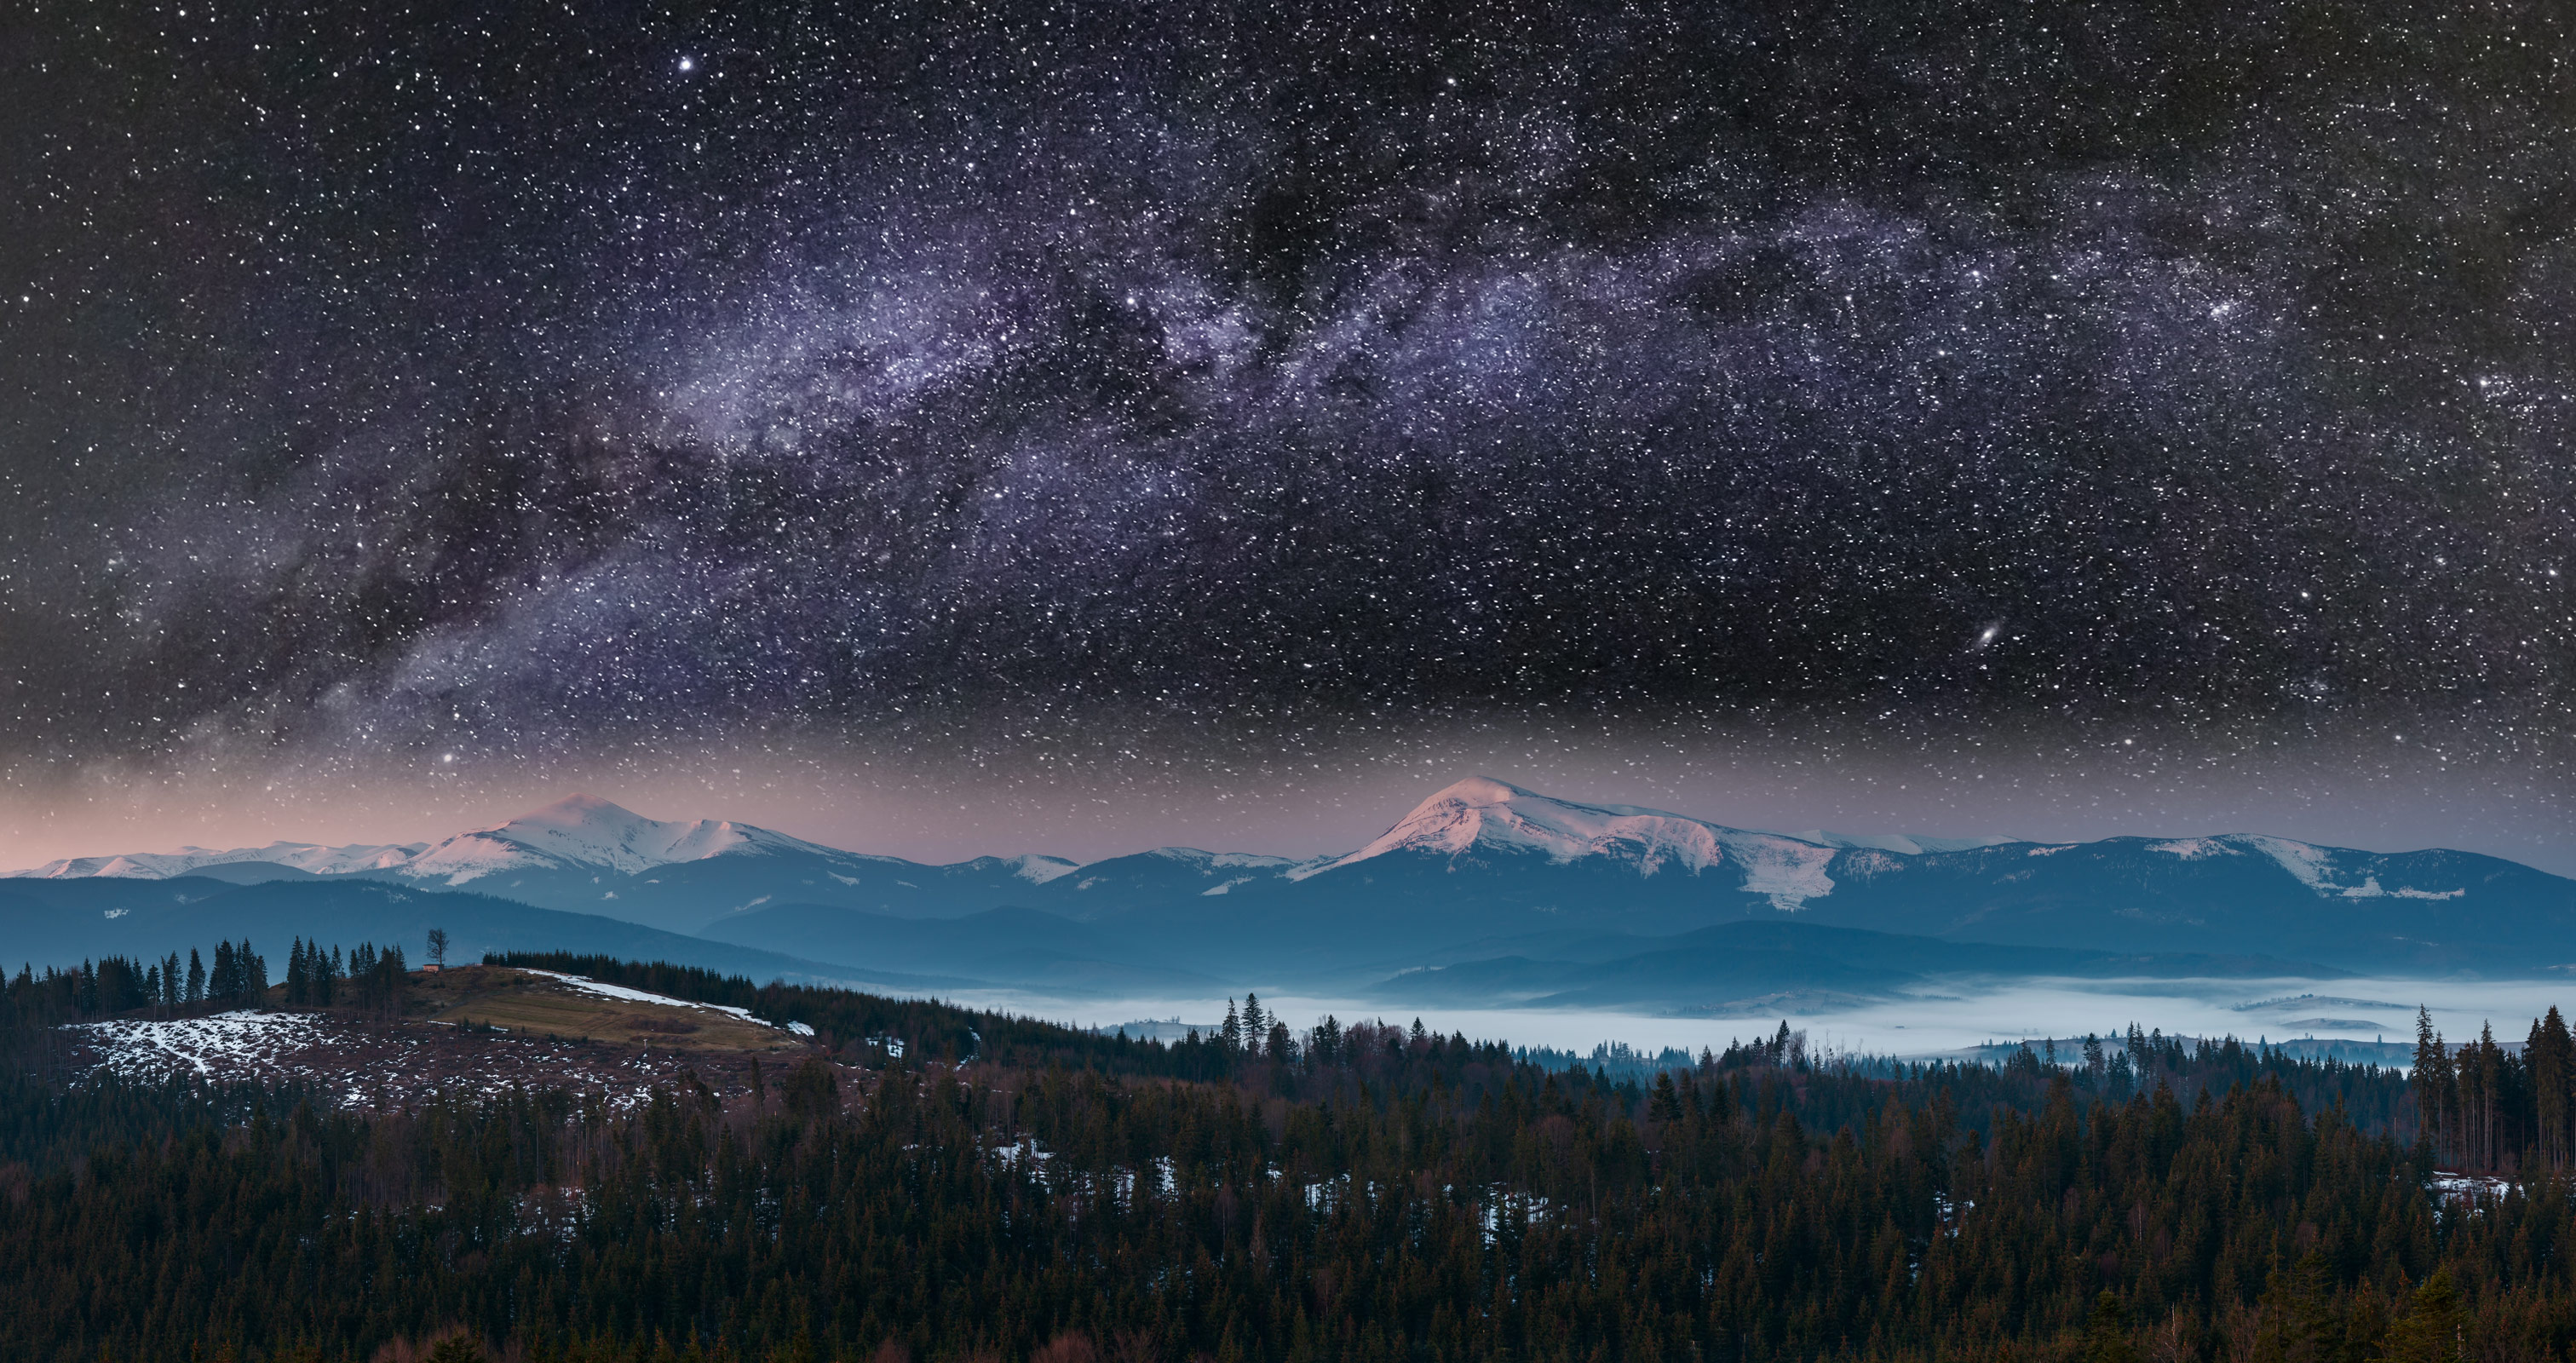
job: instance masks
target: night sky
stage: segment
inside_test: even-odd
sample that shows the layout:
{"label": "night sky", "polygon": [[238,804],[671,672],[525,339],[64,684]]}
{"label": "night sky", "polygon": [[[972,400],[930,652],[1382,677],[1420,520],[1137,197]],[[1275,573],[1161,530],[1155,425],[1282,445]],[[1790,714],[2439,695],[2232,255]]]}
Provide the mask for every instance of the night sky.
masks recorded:
{"label": "night sky", "polygon": [[0,16],[0,685],[0,862],[231,837],[425,836],[581,785],[665,816],[738,814],[872,851],[1103,853],[1170,839],[1298,851],[1357,842],[1436,785],[1470,772],[1757,825],[2076,835],[2244,828],[2371,846],[2465,845],[2575,871],[2576,43],[2551,6],[1858,4],[801,6],[89,5],[47,0]]}

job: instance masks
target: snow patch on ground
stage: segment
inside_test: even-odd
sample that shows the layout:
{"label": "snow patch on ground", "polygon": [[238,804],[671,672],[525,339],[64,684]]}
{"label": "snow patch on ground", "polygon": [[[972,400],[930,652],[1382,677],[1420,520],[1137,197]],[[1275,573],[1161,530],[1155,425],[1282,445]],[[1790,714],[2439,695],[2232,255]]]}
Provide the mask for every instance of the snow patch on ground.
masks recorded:
{"label": "snow patch on ground", "polygon": [[523,1088],[564,1087],[600,1093],[613,1109],[626,1110],[648,1103],[654,1090],[698,1078],[729,1092],[748,1092],[745,1057],[627,1049],[612,1045],[416,1022],[384,1023],[309,1012],[239,1012],[166,1020],[123,1019],[65,1026],[86,1074],[149,1084],[181,1081],[312,1085],[351,1109],[390,1111],[451,1095],[480,1100]]}
{"label": "snow patch on ground", "polygon": [[2437,1170],[2432,1179],[2432,1190],[2438,1200],[2468,1206],[2498,1202],[2515,1186],[2512,1180],[2499,1176],[2486,1176]]}
{"label": "snow patch on ground", "polygon": [[[624,1001],[719,1012],[760,1026],[775,1028],[779,1025],[756,1017],[748,1009],[679,999],[563,973],[529,969],[528,973],[556,980],[584,993]],[[790,1024],[784,1029],[810,1036],[813,1032],[802,1024]]]}
{"label": "snow patch on ground", "polygon": [[103,1050],[102,1068],[123,1078],[158,1082],[174,1073],[214,1078],[277,1063],[284,1056],[321,1038],[320,1020],[311,1015],[238,1011],[202,1017],[168,1020],[115,1020],[69,1026],[66,1030],[89,1037]]}

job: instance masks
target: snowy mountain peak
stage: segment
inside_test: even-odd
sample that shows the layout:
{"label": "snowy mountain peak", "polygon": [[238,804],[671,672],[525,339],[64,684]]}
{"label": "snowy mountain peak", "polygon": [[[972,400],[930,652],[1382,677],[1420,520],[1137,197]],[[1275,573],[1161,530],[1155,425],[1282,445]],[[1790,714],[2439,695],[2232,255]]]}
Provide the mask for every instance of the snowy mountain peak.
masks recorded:
{"label": "snowy mountain peak", "polygon": [[1539,854],[1558,864],[1597,856],[1628,864],[1643,876],[1668,869],[1693,875],[1730,862],[1741,874],[1741,887],[1788,912],[1831,892],[1834,884],[1825,871],[1836,849],[1799,839],[1723,827],[1677,814],[1638,807],[1582,804],[1541,795],[1491,778],[1474,776],[1436,792],[1373,842],[1350,855],[1291,875],[1296,879],[1403,850],[1459,856],[1475,851]]}
{"label": "snowy mountain peak", "polygon": [[1080,864],[1063,858],[1037,854],[1029,854],[1005,859],[1005,864],[1011,867],[1015,875],[1034,884],[1045,884],[1080,869]]}
{"label": "snowy mountain peak", "polygon": [[656,867],[725,855],[790,850],[840,856],[828,849],[761,828],[718,820],[665,821],[652,819],[596,796],[575,794],[500,824],[456,835],[425,850],[398,868],[401,875],[459,885],[503,870],[599,868],[630,874]]}
{"label": "snowy mountain peak", "polygon": [[1372,842],[1342,860],[1343,865],[1404,849],[1459,855],[1478,847],[1540,852],[1560,863],[1630,845],[1658,865],[1668,860],[1695,872],[1723,857],[1712,825],[1660,811],[1621,806],[1591,806],[1555,799],[1486,777],[1471,777],[1436,792]]}
{"label": "snowy mountain peak", "polygon": [[333,846],[277,842],[261,847],[217,850],[191,846],[171,853],[140,853],[60,859],[34,868],[0,874],[0,878],[78,879],[92,877],[160,880],[187,875],[208,867],[249,863],[272,863],[319,875],[343,874],[397,867],[424,849],[428,844],[401,844]]}

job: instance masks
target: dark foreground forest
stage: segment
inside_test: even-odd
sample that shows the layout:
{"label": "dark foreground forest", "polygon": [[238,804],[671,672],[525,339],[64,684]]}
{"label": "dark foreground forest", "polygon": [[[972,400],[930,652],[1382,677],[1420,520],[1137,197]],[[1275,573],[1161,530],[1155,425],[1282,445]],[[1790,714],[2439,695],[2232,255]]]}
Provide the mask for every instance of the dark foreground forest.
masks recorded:
{"label": "dark foreground forest", "polygon": [[[66,975],[10,983],[0,1108],[0,1357],[26,1360],[523,1358],[533,1360],[1446,1360],[1499,1359],[2554,1360],[2576,1357],[2576,1280],[2568,1265],[2566,1034],[2553,1012],[2525,1049],[2444,1047],[2416,1093],[2401,1073],[2147,1036],[1998,1067],[1820,1064],[1784,1033],[1646,1081],[1538,1069],[1500,1046],[1375,1024],[1291,1029],[1276,1019],[1174,1047],[1105,1038],[986,1013],[599,960],[550,963],[815,1029],[813,1052],[732,1096],[684,1083],[623,1114],[582,1094],[514,1091],[374,1116],[334,1110],[317,1089],[118,1083],[63,1070],[58,1025],[122,1000]],[[2440,1173],[2467,1160],[2511,1174],[2487,1180]]]}

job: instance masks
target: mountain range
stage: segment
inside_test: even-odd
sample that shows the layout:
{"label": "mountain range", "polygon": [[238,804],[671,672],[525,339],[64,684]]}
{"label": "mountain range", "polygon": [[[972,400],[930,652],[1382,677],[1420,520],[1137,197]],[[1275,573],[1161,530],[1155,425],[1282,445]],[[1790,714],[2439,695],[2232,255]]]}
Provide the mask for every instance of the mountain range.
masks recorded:
{"label": "mountain range", "polygon": [[2521,976],[2576,970],[2576,882],[2493,857],[2443,850],[2381,854],[2250,835],[2055,842],[1762,832],[1645,808],[1582,804],[1475,777],[1437,792],[1354,852],[1308,859],[1168,847],[1086,863],[1034,854],[934,865],[850,852],[732,821],[655,821],[586,794],[434,842],[337,847],[293,843],[61,860],[0,878],[0,956],[59,965],[108,951],[150,955],[219,936],[402,937],[444,925],[464,952],[536,945],[659,956],[748,973],[915,989],[1009,988],[1065,996],[1215,995],[1242,986],[1458,1002],[1704,1011],[1775,1004],[1784,996],[1879,997],[1958,976],[2158,977]]}

